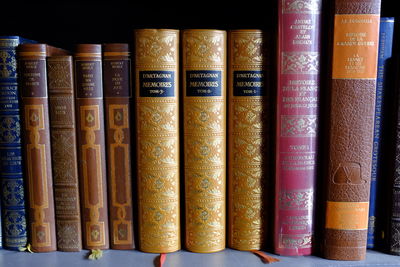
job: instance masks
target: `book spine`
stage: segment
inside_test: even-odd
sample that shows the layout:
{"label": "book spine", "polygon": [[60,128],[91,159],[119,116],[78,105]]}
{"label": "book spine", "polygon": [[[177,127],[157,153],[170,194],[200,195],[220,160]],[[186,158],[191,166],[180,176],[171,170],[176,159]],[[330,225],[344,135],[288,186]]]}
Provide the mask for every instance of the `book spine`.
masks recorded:
{"label": "book spine", "polygon": [[261,30],[236,30],[228,32],[229,58],[228,65],[229,111],[228,122],[229,128],[228,147],[228,170],[229,192],[228,197],[229,205],[228,242],[230,247],[239,250],[259,250],[263,247],[266,230],[265,210],[263,206],[266,190],[266,181],[269,177],[266,169],[267,163],[267,105],[266,79],[267,81],[264,34]]}
{"label": "book spine", "polygon": [[158,253],[174,252],[181,248],[180,233],[180,160],[179,117],[179,31],[166,29],[144,29],[135,31],[135,77],[136,99],[136,129],[138,193],[139,239],[139,249],[145,252]]}
{"label": "book spine", "polygon": [[36,252],[47,252],[56,250],[55,214],[54,207],[51,155],[49,117],[46,66],[46,45],[42,44],[20,44],[18,54],[22,104],[23,129],[24,145],[24,159],[26,172],[26,176],[28,183],[29,209],[29,230],[32,250]]}
{"label": "book spine", "polygon": [[182,37],[183,93],[184,119],[183,117],[184,143],[185,206],[186,222],[186,247],[189,251],[206,253],[218,251],[225,249],[226,201],[226,78],[226,32],[218,30],[185,30]]}
{"label": "book spine", "polygon": [[374,126],[373,153],[372,155],[371,182],[370,197],[368,229],[367,248],[371,249],[375,247],[378,240],[374,239],[380,239],[377,227],[377,221],[382,219],[378,217],[377,207],[378,201],[378,193],[377,189],[381,188],[379,179],[383,179],[380,177],[381,149],[382,145],[381,138],[383,127],[383,117],[382,119],[383,107],[385,104],[385,80],[387,69],[387,62],[392,56],[392,49],[394,26],[394,18],[381,18],[380,25],[378,59],[376,91]]}
{"label": "book spine", "polygon": [[362,0],[353,1],[335,0],[334,5],[331,77],[330,108],[328,172],[326,184],[327,188],[327,195],[324,246],[324,256],[329,259],[342,260],[364,260],[366,253],[369,200],[373,144],[377,68],[380,14],[380,0]]}
{"label": "book spine", "polygon": [[0,131],[0,158],[1,162],[0,166],[1,186],[2,217],[3,223],[3,248],[16,250],[21,247],[25,247],[27,243],[27,232],[24,184],[24,180],[22,160],[21,128],[20,113],[20,103],[17,76],[17,62],[16,49],[20,42],[19,37],[15,36],[9,37],[0,37]]}
{"label": "book spine", "polygon": [[81,225],[78,172],[77,161],[76,127],[75,110],[75,104],[73,72],[73,64],[71,56],[51,56],[47,58],[47,72],[49,96],[50,122],[52,154],[55,206],[56,229],[57,237],[57,249],[61,251],[80,251],[82,247]]}
{"label": "book spine", "polygon": [[106,164],[105,153],[105,136],[103,95],[101,45],[89,44],[79,44],[76,48],[74,59],[77,121],[78,166],[80,181],[81,202],[83,245],[84,249],[109,249],[109,237],[108,218]]}
{"label": "book spine", "polygon": [[313,220],[316,174],[317,169],[316,161],[317,143],[319,90],[320,84],[319,78],[320,68],[320,44],[321,0],[312,0],[302,1],[303,5],[298,5],[294,0],[280,0],[279,4],[277,87],[276,120],[276,150],[275,183],[275,214],[274,247],[275,253],[282,255],[307,255],[311,254],[313,247],[314,224]]}
{"label": "book spine", "polygon": [[131,69],[131,64],[128,44],[107,44],[103,46],[103,75],[105,107],[106,129],[107,167],[109,202],[110,240],[110,245],[112,249],[134,249],[134,244],[133,227],[132,186],[131,163],[131,129],[130,124],[131,118],[131,85],[130,81]]}

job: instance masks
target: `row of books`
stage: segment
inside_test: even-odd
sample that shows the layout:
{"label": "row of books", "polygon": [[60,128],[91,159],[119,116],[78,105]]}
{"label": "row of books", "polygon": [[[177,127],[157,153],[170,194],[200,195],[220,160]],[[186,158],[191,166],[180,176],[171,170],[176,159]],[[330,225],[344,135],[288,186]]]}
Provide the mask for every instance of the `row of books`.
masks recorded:
{"label": "row of books", "polygon": [[[134,249],[134,219],[138,220],[138,249],[146,252],[167,253],[181,249],[181,221],[185,220],[185,248],[194,252],[216,252],[228,246],[240,250],[261,250],[267,238],[267,221],[273,218],[267,212],[274,206],[274,252],[283,255],[310,255],[314,248],[316,192],[326,190],[324,236],[324,256],[330,259],[359,260],[364,259],[368,235],[370,248],[374,245],[376,214],[376,183],[382,122],[383,86],[386,60],[391,57],[394,19],[379,17],[380,2],[362,3],[369,7],[360,9],[344,1],[336,1],[333,28],[331,74],[321,74],[321,0],[315,0],[306,5],[297,5],[291,1],[281,1],[279,5],[277,64],[276,70],[267,60],[267,54],[272,47],[261,30],[234,30],[227,32],[220,30],[179,30],[152,29],[136,30],[131,57],[128,44],[79,44],[74,53],[14,36],[0,38],[0,57],[2,64],[0,80],[0,138],[3,234],[4,247],[14,249],[25,246],[29,237],[33,250],[39,252],[58,250],[75,251],[82,249]],[[319,112],[321,75],[330,76],[329,150],[324,157],[317,157],[317,141],[321,133]],[[321,158],[326,158],[325,190],[316,187],[317,167]],[[392,218],[394,230],[386,234],[396,241],[396,218]],[[277,72],[276,96],[270,77]],[[274,205],[268,204],[267,195],[275,196]],[[268,127],[274,121],[272,114],[276,115],[276,128]],[[181,213],[180,198],[185,208]],[[393,246],[391,253],[400,253]],[[368,212],[371,218],[368,232]],[[137,207],[137,218],[133,214]]]}

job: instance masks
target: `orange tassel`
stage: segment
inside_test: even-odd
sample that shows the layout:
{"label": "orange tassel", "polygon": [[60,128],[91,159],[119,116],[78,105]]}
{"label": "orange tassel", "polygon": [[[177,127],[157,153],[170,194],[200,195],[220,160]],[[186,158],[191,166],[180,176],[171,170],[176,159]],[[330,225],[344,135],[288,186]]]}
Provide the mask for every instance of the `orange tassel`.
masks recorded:
{"label": "orange tassel", "polygon": [[166,260],[166,253],[161,253],[159,257],[159,267],[163,267],[164,264]]}
{"label": "orange tassel", "polygon": [[252,250],[254,251],[250,251],[261,258],[262,262],[267,264],[275,262],[279,262],[280,260],[276,258],[272,257],[268,255],[264,252],[257,250]]}

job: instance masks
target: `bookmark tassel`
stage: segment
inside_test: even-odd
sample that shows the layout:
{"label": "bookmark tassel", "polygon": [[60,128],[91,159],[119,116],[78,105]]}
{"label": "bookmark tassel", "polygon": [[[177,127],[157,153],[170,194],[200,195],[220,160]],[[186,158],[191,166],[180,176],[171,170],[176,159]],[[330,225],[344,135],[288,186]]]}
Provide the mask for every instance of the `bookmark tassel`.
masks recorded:
{"label": "bookmark tassel", "polygon": [[275,262],[279,262],[280,260],[276,258],[272,257],[268,255],[264,252],[258,250],[255,250],[251,251],[251,252],[260,257],[263,263],[267,264]]}
{"label": "bookmark tassel", "polygon": [[164,263],[165,263],[167,254],[165,253],[161,253],[159,257],[159,263],[158,267],[163,267]]}

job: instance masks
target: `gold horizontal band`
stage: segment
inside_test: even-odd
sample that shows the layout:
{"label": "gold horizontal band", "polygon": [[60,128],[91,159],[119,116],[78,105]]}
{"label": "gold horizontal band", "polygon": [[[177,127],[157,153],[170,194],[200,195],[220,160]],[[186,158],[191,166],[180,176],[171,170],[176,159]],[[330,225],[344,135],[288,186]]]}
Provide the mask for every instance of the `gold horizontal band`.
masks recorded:
{"label": "gold horizontal band", "polygon": [[77,53],[76,52],[75,57],[101,57],[101,53]]}
{"label": "gold horizontal band", "polygon": [[128,52],[104,52],[104,56],[129,56],[130,53]]}
{"label": "gold horizontal band", "polygon": [[44,57],[46,56],[46,52],[19,52],[18,55],[21,56],[44,56]]}

